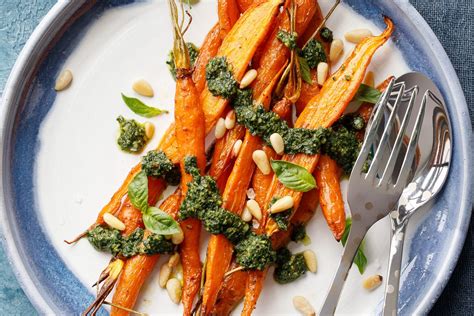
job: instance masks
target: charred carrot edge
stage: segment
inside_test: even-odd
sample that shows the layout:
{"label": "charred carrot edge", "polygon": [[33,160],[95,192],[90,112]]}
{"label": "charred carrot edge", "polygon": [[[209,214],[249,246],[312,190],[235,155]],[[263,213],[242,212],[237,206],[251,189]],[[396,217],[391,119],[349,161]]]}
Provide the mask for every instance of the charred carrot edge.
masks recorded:
{"label": "charred carrot edge", "polygon": [[[295,126],[307,128],[330,127],[342,114],[345,109],[354,96],[364,77],[367,68],[373,55],[379,47],[385,43],[393,32],[393,23],[389,18],[385,17],[387,28],[381,35],[366,39],[358,44],[351,56],[347,59],[341,67],[323,86],[320,93],[311,100],[296,122]],[[294,205],[298,206],[301,199],[302,193],[291,190],[285,187],[274,177],[267,201],[274,196],[291,196],[294,200]],[[313,172],[319,159],[319,155],[310,156],[302,154],[296,155],[286,155],[281,159],[295,163],[306,168],[308,171]],[[278,230],[277,225],[269,218],[266,227],[266,234],[271,235]]]}
{"label": "charred carrot edge", "polygon": [[237,0],[222,0],[218,2],[218,8],[217,10],[219,19],[220,35],[221,39],[224,39],[238,19],[240,14],[240,10],[236,1]]}
{"label": "charred carrot edge", "polygon": [[320,193],[320,203],[325,219],[336,240],[340,241],[345,229],[345,215],[344,204],[341,193],[339,180],[341,175],[341,170],[337,163],[328,156],[326,155],[321,155],[315,173],[316,180]]}
{"label": "charred carrot edge", "polygon": [[[142,286],[148,277],[159,259],[159,255],[154,255],[150,256],[146,255],[137,255],[127,260],[118,280],[115,292],[112,301],[116,305],[132,309],[135,304]],[[179,208],[181,197],[181,193],[178,189],[174,194],[170,195],[160,206],[160,209],[171,215],[177,213]],[[116,316],[125,316],[129,314],[127,311],[113,306],[111,310],[111,315]]]}

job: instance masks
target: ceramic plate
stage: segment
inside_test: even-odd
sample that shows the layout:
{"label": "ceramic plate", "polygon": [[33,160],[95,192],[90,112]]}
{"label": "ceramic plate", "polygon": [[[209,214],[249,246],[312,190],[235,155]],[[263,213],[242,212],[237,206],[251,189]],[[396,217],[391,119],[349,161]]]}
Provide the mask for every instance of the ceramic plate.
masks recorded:
{"label": "ceramic plate", "polygon": [[[110,257],[97,252],[84,240],[72,247],[63,243],[93,222],[98,211],[108,200],[130,168],[138,162],[140,157],[122,153],[115,144],[117,125],[115,118],[119,115],[144,120],[131,113],[121,100],[120,92],[134,96],[130,86],[135,79],[145,78],[154,86],[156,96],[146,102],[170,110],[169,114],[152,119],[158,130],[148,149],[154,148],[172,119],[174,84],[165,65],[166,56],[171,46],[170,22],[165,1],[90,1],[59,1],[37,28],[18,59],[6,87],[1,112],[1,221],[5,246],[23,288],[40,313],[78,314],[93,300],[92,285]],[[441,292],[454,268],[466,234],[471,210],[471,188],[470,125],[465,101],[455,73],[439,42],[423,20],[407,1],[346,0],[328,23],[338,37],[343,37],[344,32],[355,27],[367,27],[377,34],[384,28],[382,14],[390,16],[395,22],[396,30],[391,41],[376,53],[371,66],[379,82],[390,74],[401,75],[411,69],[425,73],[435,81],[445,98],[453,128],[454,151],[450,176],[445,188],[436,201],[410,222],[402,273],[401,300],[398,308],[402,314],[427,313]],[[341,246],[333,240],[319,211],[307,228],[312,240],[310,247],[317,253],[319,265],[317,274],[307,275],[291,285],[276,285],[269,276],[255,315],[295,314],[290,297],[304,294],[318,308],[321,304],[342,250]],[[367,294],[361,287],[362,277],[353,266],[337,313],[380,313],[383,287]],[[384,275],[387,264],[389,237],[389,222],[381,221],[369,232],[366,242],[368,264],[365,276],[377,273]],[[136,309],[153,314],[177,314],[181,308],[171,303],[165,291],[159,288],[155,271],[141,294]],[[192,7],[193,23],[187,35],[188,40],[201,43],[207,31],[217,19],[215,1],[203,0]],[[53,90],[55,79],[63,68],[70,68],[75,76],[72,86],[59,94]],[[332,1],[320,0],[323,11],[328,11]],[[346,56],[353,47],[346,43]],[[292,244],[296,251],[300,246]]]}

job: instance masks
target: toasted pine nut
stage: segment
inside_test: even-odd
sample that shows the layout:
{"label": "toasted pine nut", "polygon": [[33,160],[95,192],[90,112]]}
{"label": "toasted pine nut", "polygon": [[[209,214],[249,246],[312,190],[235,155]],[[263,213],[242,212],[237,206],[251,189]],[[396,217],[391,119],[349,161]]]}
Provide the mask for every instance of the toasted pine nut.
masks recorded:
{"label": "toasted pine nut", "polygon": [[57,91],[61,91],[67,88],[71,83],[73,79],[73,77],[72,73],[69,69],[65,69],[67,70],[62,71],[58,77],[55,84],[55,90]]}
{"label": "toasted pine nut", "polygon": [[103,215],[103,219],[106,224],[112,228],[116,229],[121,231],[125,229],[125,224],[116,217],[113,215],[109,213],[106,213]]}
{"label": "toasted pine nut", "polygon": [[176,245],[181,244],[184,239],[184,234],[181,228],[180,227],[180,231],[177,233],[173,234],[171,238],[172,242],[172,243]]}
{"label": "toasted pine nut", "polygon": [[287,210],[293,207],[294,205],[294,201],[293,197],[289,196],[284,196],[276,201],[271,207],[270,209],[270,213],[279,213]]}
{"label": "toasted pine nut", "polygon": [[294,306],[302,315],[307,316],[315,316],[315,310],[306,298],[302,296],[295,296],[293,299],[293,304]]}
{"label": "toasted pine nut", "polygon": [[366,38],[371,37],[373,36],[372,32],[368,29],[355,29],[344,34],[346,40],[353,43],[357,44],[359,43]]}
{"label": "toasted pine nut", "polygon": [[375,86],[374,73],[371,71],[369,71],[366,76],[364,80],[364,84],[369,85],[367,86],[373,87]]}
{"label": "toasted pine nut", "polygon": [[179,304],[181,300],[182,292],[182,288],[181,284],[179,280],[175,278],[172,278],[168,280],[166,284],[166,288],[171,299],[175,304]]}
{"label": "toasted pine nut", "polygon": [[153,137],[155,129],[154,124],[150,122],[145,122],[144,125],[145,130],[145,134],[148,139],[151,139]]}
{"label": "toasted pine nut", "polygon": [[317,80],[319,85],[323,85],[327,78],[329,71],[329,66],[328,64],[324,62],[320,62],[317,67]]}
{"label": "toasted pine nut", "polygon": [[215,135],[216,139],[220,139],[221,138],[225,135],[226,129],[225,122],[224,118],[219,118],[219,119],[217,122],[215,129]]}
{"label": "toasted pine nut", "polygon": [[237,157],[240,151],[242,143],[242,140],[238,139],[240,140],[238,140],[234,143],[233,150],[233,154],[236,158]]}
{"label": "toasted pine nut", "polygon": [[230,110],[226,116],[225,121],[225,128],[229,130],[234,128],[236,120],[236,118],[234,110]]}
{"label": "toasted pine nut", "polygon": [[341,55],[343,51],[344,47],[342,40],[338,39],[334,39],[331,44],[330,49],[330,61],[332,62],[336,62]]}
{"label": "toasted pine nut", "polygon": [[251,199],[247,201],[246,206],[247,208],[253,216],[254,217],[258,220],[261,220],[262,216],[261,208],[260,207],[256,200],[252,199]]}
{"label": "toasted pine nut", "polygon": [[253,69],[249,69],[243,77],[240,84],[240,89],[243,89],[247,87],[254,81],[257,76],[257,70]]}
{"label": "toasted pine nut", "polygon": [[284,141],[281,135],[277,133],[273,133],[270,137],[270,141],[272,146],[276,153],[280,155],[284,153]]}
{"label": "toasted pine nut", "polygon": [[303,252],[303,254],[305,261],[307,267],[310,272],[315,273],[317,270],[317,261],[315,253],[311,250],[307,250]]}
{"label": "toasted pine nut", "polygon": [[171,255],[168,261],[168,266],[171,268],[175,267],[180,261],[180,257],[179,253],[175,252],[172,256]]}
{"label": "toasted pine nut", "polygon": [[263,150],[255,150],[253,153],[252,157],[259,170],[265,175],[266,175],[270,174],[271,170],[270,164],[268,158],[266,154]]}
{"label": "toasted pine nut", "polygon": [[159,284],[161,288],[165,288],[168,281],[171,275],[172,269],[168,264],[163,264],[160,270],[159,277]]}
{"label": "toasted pine nut", "polygon": [[252,215],[248,208],[249,207],[245,207],[242,213],[241,217],[244,222],[250,222],[252,219]]}
{"label": "toasted pine nut", "polygon": [[154,96],[154,92],[152,87],[151,86],[146,80],[142,79],[135,81],[132,86],[132,89],[137,93],[143,96],[148,97],[152,97]]}
{"label": "toasted pine nut", "polygon": [[363,287],[367,290],[371,291],[375,289],[381,285],[383,280],[383,277],[380,275],[372,275],[364,280],[363,283]]}

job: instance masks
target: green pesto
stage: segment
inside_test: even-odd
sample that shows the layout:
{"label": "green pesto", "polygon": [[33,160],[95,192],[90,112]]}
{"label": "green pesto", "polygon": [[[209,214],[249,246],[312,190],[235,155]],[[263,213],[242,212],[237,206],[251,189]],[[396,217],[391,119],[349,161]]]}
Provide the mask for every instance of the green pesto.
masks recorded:
{"label": "green pesto", "polygon": [[[287,230],[289,226],[291,216],[293,213],[293,208],[288,209],[288,210],[273,214],[270,214],[270,218],[272,218],[275,222],[280,230]],[[280,198],[278,197],[273,197],[269,204],[268,209]]]}
{"label": "green pesto", "polygon": [[308,269],[306,265],[304,257],[302,253],[292,255],[290,251],[286,248],[282,248],[278,250],[277,255],[276,266],[274,272],[274,277],[275,281],[281,284],[286,284],[296,280],[300,277],[305,274]]}
{"label": "green pesto", "polygon": [[276,256],[276,252],[272,249],[272,245],[270,240],[265,234],[261,235],[258,235],[254,233],[250,233],[248,237],[237,244],[235,248],[236,256],[236,260],[239,265],[247,268],[248,269],[255,269],[262,270],[271,263],[275,262]]}
{"label": "green pesto", "polygon": [[[188,49],[191,64],[191,68],[193,68],[199,54],[199,49],[193,43],[189,42],[186,45]],[[176,79],[176,70],[173,51],[171,49],[168,55],[168,59],[166,63],[170,72],[174,79]]]}
{"label": "green pesto", "polygon": [[131,257],[138,254],[144,254],[148,255],[157,254],[170,253],[174,252],[175,248],[171,241],[166,239],[164,235],[151,234],[146,238],[144,238],[144,229],[138,228],[128,236],[122,236],[119,230],[101,226],[98,226],[87,232],[87,238],[89,241],[97,250],[111,253],[115,256],[119,255],[125,257]]}
{"label": "green pesto", "polygon": [[291,33],[287,31],[280,29],[277,34],[277,38],[286,46],[290,49],[292,50],[296,48],[297,46],[297,33]]}
{"label": "green pesto", "polygon": [[324,41],[329,43],[333,41],[333,31],[326,27],[323,27],[320,32],[321,39]]}
{"label": "green pesto", "polygon": [[117,140],[117,143],[122,150],[128,152],[135,153],[141,151],[148,141],[148,139],[145,132],[145,128],[143,124],[139,123],[133,119],[127,120],[122,116],[118,116],[117,120],[120,126],[120,134]]}
{"label": "green pesto", "polygon": [[226,57],[213,57],[208,63],[206,67],[206,78],[209,91],[215,96],[220,96],[227,99],[231,99],[237,92],[238,88],[237,82],[234,78],[226,59]]}
{"label": "green pesto", "polygon": [[164,178],[168,184],[173,185],[178,185],[181,177],[179,167],[172,162],[166,155],[163,151],[150,150],[142,159],[142,170],[144,170],[147,176],[150,176],[158,178]]}
{"label": "green pesto", "polygon": [[350,174],[350,173],[359,153],[361,145],[360,141],[356,138],[355,132],[344,126],[340,126],[342,127],[337,128],[334,132],[330,134],[324,147],[324,152],[327,154],[341,166],[345,173]]}
{"label": "green pesto", "polygon": [[295,224],[297,225],[293,225],[293,228],[291,232],[291,240],[295,242],[298,242],[304,240],[306,236],[306,228],[304,224]]}
{"label": "green pesto", "polygon": [[303,56],[306,60],[308,64],[311,69],[315,69],[321,61],[322,62],[326,62],[327,60],[326,54],[323,46],[322,43],[315,39],[311,39],[301,52],[302,58]]}

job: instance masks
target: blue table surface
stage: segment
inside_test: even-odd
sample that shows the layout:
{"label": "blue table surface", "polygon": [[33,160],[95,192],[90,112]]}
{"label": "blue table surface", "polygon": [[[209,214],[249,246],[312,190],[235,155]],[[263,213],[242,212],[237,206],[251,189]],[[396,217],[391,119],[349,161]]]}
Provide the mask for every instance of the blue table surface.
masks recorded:
{"label": "blue table surface", "polygon": [[[474,46],[472,45],[474,18],[474,5],[472,0],[411,0],[411,2],[424,17],[435,32],[449,55],[461,81],[470,110],[471,123],[474,123],[474,106],[473,102],[474,86]],[[10,71],[19,53],[29,36],[41,19],[57,1],[51,0],[0,0],[0,95]],[[471,217],[471,226],[458,264],[446,288],[430,314],[435,315],[474,315],[474,265],[473,234],[472,230],[474,221]],[[0,315],[35,315],[36,312],[16,280],[2,248],[0,246]]]}

